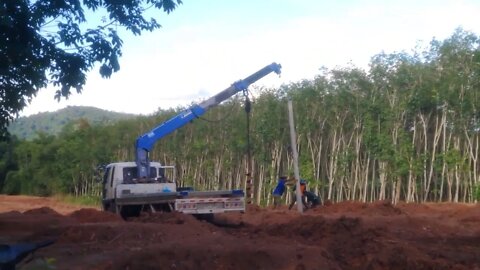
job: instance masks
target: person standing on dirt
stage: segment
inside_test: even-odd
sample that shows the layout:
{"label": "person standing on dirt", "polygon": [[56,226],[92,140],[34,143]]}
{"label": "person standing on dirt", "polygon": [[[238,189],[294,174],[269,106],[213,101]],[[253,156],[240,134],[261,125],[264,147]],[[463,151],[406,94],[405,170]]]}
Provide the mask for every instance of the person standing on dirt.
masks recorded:
{"label": "person standing on dirt", "polygon": [[285,176],[281,176],[278,180],[277,184],[272,193],[273,197],[273,204],[275,209],[280,204],[281,198],[283,195],[286,189],[286,185],[290,184],[291,180],[287,180],[287,177]]}
{"label": "person standing on dirt", "polygon": [[[304,179],[300,179],[300,184],[301,198],[304,209],[308,209],[308,208],[305,195],[307,182]],[[292,194],[292,201],[289,206],[289,210],[291,210],[291,209],[296,202],[296,185],[293,185]],[[295,183],[296,179],[294,178],[292,178],[288,181],[293,180],[293,183]]]}

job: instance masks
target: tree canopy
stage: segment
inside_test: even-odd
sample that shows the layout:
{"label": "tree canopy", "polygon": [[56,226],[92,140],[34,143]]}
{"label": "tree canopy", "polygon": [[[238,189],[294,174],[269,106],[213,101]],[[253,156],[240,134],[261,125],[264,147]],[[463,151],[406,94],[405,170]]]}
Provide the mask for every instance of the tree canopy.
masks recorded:
{"label": "tree canopy", "polygon": [[86,82],[86,73],[99,66],[101,76],[107,78],[120,69],[119,58],[122,54],[122,41],[118,31],[123,29],[138,36],[145,31],[153,31],[161,26],[153,17],[147,19],[147,11],[153,8],[168,13],[174,10],[183,1],[179,0],[138,0],[134,1],[114,0],[13,0],[0,2],[0,137],[6,136],[6,126],[35,96],[40,89],[50,84],[57,88],[55,99],[67,98],[74,88],[79,94]]}

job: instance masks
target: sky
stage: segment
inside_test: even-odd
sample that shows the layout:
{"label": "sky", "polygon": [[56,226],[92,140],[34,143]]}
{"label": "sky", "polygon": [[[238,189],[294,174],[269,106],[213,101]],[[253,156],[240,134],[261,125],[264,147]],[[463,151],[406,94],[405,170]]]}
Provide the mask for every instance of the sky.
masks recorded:
{"label": "sky", "polygon": [[278,76],[272,73],[250,87],[274,87],[306,79],[313,79],[321,67],[333,68],[354,65],[368,70],[370,58],[378,53],[411,52],[417,45],[426,46],[432,39],[443,40],[451,36],[455,29],[459,27],[480,35],[480,0],[344,0],[340,1],[310,0],[232,0],[225,1],[211,0],[183,0],[183,4],[168,15],[160,11],[151,13],[162,26],[159,30],[144,33],[140,36],[123,35],[123,55],[120,59],[121,70],[108,79],[101,78],[96,68],[88,74],[87,82],[81,94],[73,93],[68,100],[58,102],[54,99],[55,87],[43,88],[19,116],[26,116],[42,112],[53,111],[70,106],[91,106],[111,111],[149,115],[161,109],[184,107],[210,97],[225,89],[237,80],[242,79],[273,62],[282,64],[282,75]]}

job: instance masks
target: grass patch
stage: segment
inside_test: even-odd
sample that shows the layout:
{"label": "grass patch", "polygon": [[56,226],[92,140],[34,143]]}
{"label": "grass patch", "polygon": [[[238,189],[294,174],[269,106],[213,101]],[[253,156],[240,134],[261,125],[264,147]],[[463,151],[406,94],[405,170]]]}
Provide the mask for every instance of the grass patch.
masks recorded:
{"label": "grass patch", "polygon": [[99,196],[81,196],[77,197],[72,195],[55,195],[54,197],[60,201],[70,204],[76,205],[87,206],[93,206],[100,207],[101,203],[101,197]]}

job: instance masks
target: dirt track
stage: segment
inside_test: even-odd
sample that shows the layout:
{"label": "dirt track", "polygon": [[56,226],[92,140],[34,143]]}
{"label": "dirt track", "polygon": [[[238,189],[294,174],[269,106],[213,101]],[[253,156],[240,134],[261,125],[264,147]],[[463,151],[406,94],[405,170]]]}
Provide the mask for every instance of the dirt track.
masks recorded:
{"label": "dirt track", "polygon": [[480,269],[480,205],[442,204],[403,204],[395,206],[385,202],[369,204],[349,202],[320,207],[300,215],[285,208],[274,210],[251,206],[245,214],[220,215],[216,217],[216,225],[197,220],[190,216],[179,214],[160,214],[148,215],[126,222],[113,215],[91,208],[83,208],[62,204],[52,199],[21,196],[0,196],[0,243],[28,242],[56,239],[54,244],[37,251],[21,269],[31,269],[40,265],[48,269],[53,266],[57,269],[373,269]]}

